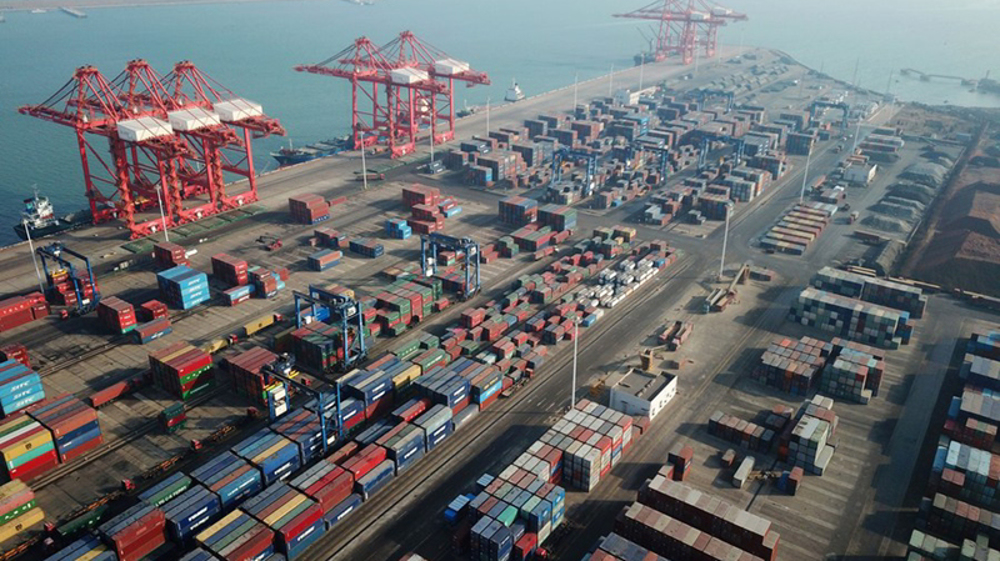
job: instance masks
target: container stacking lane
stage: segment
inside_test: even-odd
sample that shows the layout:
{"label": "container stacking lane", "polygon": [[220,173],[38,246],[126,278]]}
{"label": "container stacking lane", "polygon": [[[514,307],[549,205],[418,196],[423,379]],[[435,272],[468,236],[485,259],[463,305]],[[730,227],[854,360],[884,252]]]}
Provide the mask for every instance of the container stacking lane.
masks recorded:
{"label": "container stacking lane", "polygon": [[[403,551],[376,555],[365,549],[361,554],[351,548],[359,548],[378,533],[396,535],[396,529],[408,536],[423,536],[421,543],[435,535],[433,526],[424,531],[410,526],[403,527],[401,518],[417,509],[424,524],[438,524],[437,516],[453,496],[470,485],[481,473],[499,465],[510,451],[520,452],[522,447],[514,446],[510,439],[524,439],[524,447],[546,430],[547,426],[530,427],[531,422],[547,424],[557,418],[559,410],[567,400],[565,380],[560,376],[572,360],[571,345],[558,350],[558,358],[547,362],[535,379],[505,403],[496,405],[466,430],[457,433],[440,445],[441,449],[403,476],[385,491],[362,505],[352,519],[331,531],[300,559],[311,560],[367,558],[391,558]],[[580,337],[589,344],[626,327],[631,313],[649,304],[674,284],[673,280],[686,278],[684,274],[695,261],[686,255],[676,261],[658,282],[645,287],[631,298],[614,308],[592,327],[581,330]],[[499,453],[495,446],[502,436],[506,452]],[[427,499],[434,489],[445,489],[447,493]],[[520,409],[523,405],[533,410],[528,419]],[[379,527],[390,521],[401,527],[388,529]],[[450,547],[450,541],[445,540],[444,546]]]}

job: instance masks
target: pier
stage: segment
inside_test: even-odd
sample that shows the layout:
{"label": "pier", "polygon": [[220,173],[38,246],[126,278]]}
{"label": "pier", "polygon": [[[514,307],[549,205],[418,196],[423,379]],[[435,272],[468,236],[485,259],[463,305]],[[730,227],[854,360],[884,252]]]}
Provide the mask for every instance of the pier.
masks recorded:
{"label": "pier", "polygon": [[87,18],[87,14],[80,10],[74,8],[68,7],[60,7],[59,9],[63,12],[74,17],[82,19]]}
{"label": "pier", "polygon": [[926,73],[912,68],[905,68],[900,71],[902,75],[911,76],[917,76],[922,81],[930,81],[933,79],[958,81],[963,85],[976,85],[979,80],[965,78],[953,75],[933,74]]}

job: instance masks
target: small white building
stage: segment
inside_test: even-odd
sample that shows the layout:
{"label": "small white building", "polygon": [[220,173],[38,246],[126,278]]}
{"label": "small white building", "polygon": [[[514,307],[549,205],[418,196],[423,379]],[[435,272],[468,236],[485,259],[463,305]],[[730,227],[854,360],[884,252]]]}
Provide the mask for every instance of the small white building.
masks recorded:
{"label": "small white building", "polygon": [[615,92],[614,97],[614,103],[617,105],[636,105],[642,97],[654,96],[656,92],[656,87],[648,87],[641,90],[633,91],[629,89],[620,89]]}
{"label": "small white building", "polygon": [[875,164],[864,165],[855,163],[848,166],[844,171],[843,176],[843,180],[851,185],[867,187],[874,178],[877,172],[878,166]]}
{"label": "small white building", "polygon": [[624,414],[636,416],[644,416],[652,420],[661,412],[677,393],[677,379],[675,375],[665,372],[658,374],[649,373],[633,367],[627,372],[620,379],[610,390],[609,407]]}

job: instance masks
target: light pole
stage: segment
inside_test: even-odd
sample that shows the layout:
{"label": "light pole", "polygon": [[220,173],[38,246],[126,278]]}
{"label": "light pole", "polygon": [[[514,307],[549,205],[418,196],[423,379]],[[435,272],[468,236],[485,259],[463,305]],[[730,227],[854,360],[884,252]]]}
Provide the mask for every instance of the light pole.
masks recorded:
{"label": "light pole", "polygon": [[367,192],[368,186],[367,176],[366,159],[365,133],[363,130],[360,135],[361,143],[362,176],[363,182],[363,190]]}
{"label": "light pole", "polygon": [[728,234],[730,223],[730,213],[731,205],[727,201],[725,213],[725,226],[720,263],[720,269],[719,278],[722,279],[724,274],[725,258],[728,238]]}
{"label": "light pole", "polygon": [[860,128],[863,120],[859,117],[856,129],[856,131],[852,151],[852,156],[856,153],[858,145],[860,141]]}
{"label": "light pole", "polygon": [[433,165],[434,161],[434,153],[435,143],[433,127],[432,125],[429,137],[430,143],[430,161]]}
{"label": "light pole", "polygon": [[643,55],[640,59],[640,63],[639,82],[638,89],[640,92],[643,88],[644,68],[644,62],[645,58]]}
{"label": "light pole", "polygon": [[808,182],[809,172],[811,161],[811,146],[807,155],[807,159],[806,166],[804,172],[801,190],[800,193],[799,203],[803,203],[807,182]]}
{"label": "light pole", "polygon": [[613,97],[613,82],[614,66],[612,63],[609,75],[609,97]]}
{"label": "light pole", "polygon": [[488,136],[490,129],[490,106],[491,98],[488,96],[486,104],[486,135]]}
{"label": "light pole", "polygon": [[29,228],[26,219],[22,219],[22,223],[25,229],[26,237],[29,244],[29,249],[31,254],[34,267],[40,290],[43,294],[45,291],[40,270],[38,264],[31,237]]}
{"label": "light pole", "polygon": [[165,218],[161,187],[161,186],[157,184],[156,189],[161,217],[161,222],[166,242],[169,242],[169,238],[168,227]]}
{"label": "light pole", "polygon": [[573,108],[575,113],[578,102],[578,94],[577,96],[578,88],[578,72],[574,78],[573,101]]}
{"label": "light pole", "polygon": [[571,395],[570,408],[575,408],[576,400],[577,374],[578,348],[578,334],[579,318],[574,319],[574,339],[572,375]]}

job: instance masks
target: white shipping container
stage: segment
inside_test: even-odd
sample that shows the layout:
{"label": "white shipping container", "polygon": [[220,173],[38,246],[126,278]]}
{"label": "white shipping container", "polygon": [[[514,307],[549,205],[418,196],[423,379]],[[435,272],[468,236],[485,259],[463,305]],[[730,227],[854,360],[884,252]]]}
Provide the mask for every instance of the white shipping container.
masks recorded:
{"label": "white shipping container", "polygon": [[126,141],[135,142],[142,142],[157,138],[174,135],[170,124],[164,121],[151,117],[140,117],[140,118],[121,121],[117,124],[117,130],[119,137]]}
{"label": "white shipping container", "polygon": [[262,105],[246,99],[238,98],[232,100],[221,102],[214,104],[214,109],[220,117],[222,121],[231,122],[239,121],[250,118],[259,117],[264,115]]}
{"label": "white shipping container", "polygon": [[193,131],[214,126],[221,125],[221,120],[217,114],[200,107],[193,107],[193,108],[177,110],[168,113],[168,119],[170,124],[174,130],[183,131]]}
{"label": "white shipping container", "polygon": [[445,75],[452,75],[461,73],[470,70],[470,66],[468,62],[460,61],[450,58],[445,59],[434,62],[434,67],[437,73]]}
{"label": "white shipping container", "polygon": [[413,84],[429,80],[428,73],[420,69],[410,68],[391,69],[391,78],[394,83],[403,84]]}

